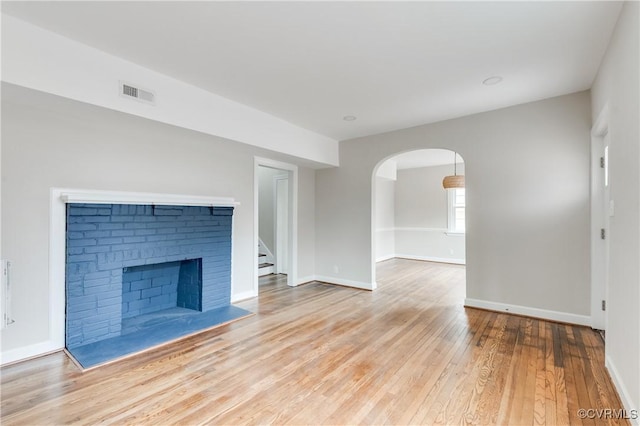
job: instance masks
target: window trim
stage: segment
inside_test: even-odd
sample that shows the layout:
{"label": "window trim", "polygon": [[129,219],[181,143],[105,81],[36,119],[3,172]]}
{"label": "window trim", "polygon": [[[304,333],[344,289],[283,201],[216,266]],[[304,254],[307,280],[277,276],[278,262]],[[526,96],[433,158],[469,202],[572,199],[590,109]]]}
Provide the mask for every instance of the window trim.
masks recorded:
{"label": "window trim", "polygon": [[454,236],[464,236],[466,233],[466,222],[464,230],[460,230],[455,227],[456,220],[455,211],[456,207],[464,207],[466,214],[466,189],[465,192],[465,204],[462,206],[455,206],[456,192],[459,189],[454,189],[447,190],[448,202],[447,206],[448,210],[448,223],[447,230],[446,234]]}

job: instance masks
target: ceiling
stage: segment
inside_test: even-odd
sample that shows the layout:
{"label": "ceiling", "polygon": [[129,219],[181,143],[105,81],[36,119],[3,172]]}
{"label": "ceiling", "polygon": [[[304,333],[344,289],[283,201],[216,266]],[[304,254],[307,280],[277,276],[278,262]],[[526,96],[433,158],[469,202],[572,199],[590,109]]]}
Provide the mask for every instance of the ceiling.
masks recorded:
{"label": "ceiling", "polygon": [[[281,118],[296,125],[337,140],[341,140],[404,128],[589,89],[595,76],[621,8],[620,2],[225,2],[2,2],[3,12],[175,78]],[[500,75],[504,80],[498,85],[482,85],[484,79]],[[358,118],[353,121],[342,120],[347,114]]]}

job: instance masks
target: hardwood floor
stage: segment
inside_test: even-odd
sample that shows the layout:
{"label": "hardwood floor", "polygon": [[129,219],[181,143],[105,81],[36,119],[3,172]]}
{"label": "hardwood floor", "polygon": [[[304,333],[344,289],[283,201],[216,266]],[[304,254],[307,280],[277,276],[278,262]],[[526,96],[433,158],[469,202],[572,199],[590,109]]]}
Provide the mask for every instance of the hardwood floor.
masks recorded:
{"label": "hardwood floor", "polygon": [[313,282],[296,288],[287,287],[283,278],[264,277],[259,298],[237,304],[257,315],[117,363],[83,373],[61,352],[1,369],[1,419],[3,425],[120,423],[124,424],[436,424],[608,424],[608,420],[579,419],[577,409],[622,408],[604,367],[602,340],[597,333],[588,328],[463,308],[465,267],[404,260],[391,260],[378,265],[379,290],[370,292]]}

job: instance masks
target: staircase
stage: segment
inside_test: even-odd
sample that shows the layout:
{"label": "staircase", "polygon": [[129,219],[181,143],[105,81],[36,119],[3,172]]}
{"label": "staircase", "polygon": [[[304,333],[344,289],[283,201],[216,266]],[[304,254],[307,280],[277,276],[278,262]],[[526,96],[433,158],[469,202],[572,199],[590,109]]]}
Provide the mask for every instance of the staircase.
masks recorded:
{"label": "staircase", "polygon": [[274,273],[274,264],[267,261],[267,255],[265,254],[259,253],[258,256],[259,261],[258,263],[259,273],[259,277],[260,277]]}

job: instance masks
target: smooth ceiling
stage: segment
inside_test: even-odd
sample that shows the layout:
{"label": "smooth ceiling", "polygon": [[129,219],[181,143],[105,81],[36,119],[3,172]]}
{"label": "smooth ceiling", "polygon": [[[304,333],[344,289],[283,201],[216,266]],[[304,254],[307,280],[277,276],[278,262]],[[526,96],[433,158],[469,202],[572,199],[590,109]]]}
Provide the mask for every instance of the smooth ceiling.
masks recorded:
{"label": "smooth ceiling", "polygon": [[[592,83],[622,6],[619,2],[210,2],[2,2],[3,12],[157,71],[289,121],[294,124],[338,140],[379,133],[589,89]],[[501,84],[485,87],[481,81],[496,74],[505,78]],[[358,119],[348,123],[341,118],[352,114]]]}

